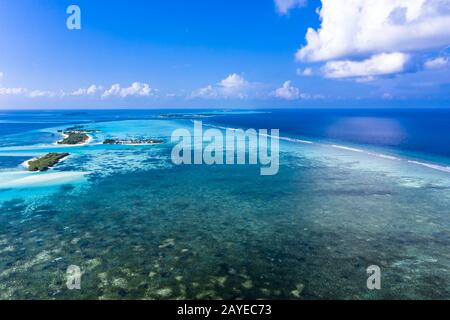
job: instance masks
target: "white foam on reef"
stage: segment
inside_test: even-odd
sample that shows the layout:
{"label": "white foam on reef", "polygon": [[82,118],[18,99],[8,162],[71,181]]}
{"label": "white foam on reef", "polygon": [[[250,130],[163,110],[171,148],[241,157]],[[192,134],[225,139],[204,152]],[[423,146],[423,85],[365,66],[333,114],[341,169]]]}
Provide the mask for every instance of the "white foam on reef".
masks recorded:
{"label": "white foam on reef", "polygon": [[433,169],[441,171],[450,173],[450,166],[444,166],[428,163],[417,161],[412,160],[407,160],[409,164],[410,163],[422,166]]}
{"label": "white foam on reef", "polygon": [[18,172],[8,172],[0,173],[0,189],[21,188],[39,187],[55,185],[74,182],[80,180],[90,173],[88,172],[55,172],[35,173],[31,173],[24,171]]}
{"label": "white foam on reef", "polygon": [[306,144],[314,144],[314,142],[305,140],[292,138],[285,137],[281,137],[278,139],[291,142],[294,142]]}
{"label": "white foam on reef", "polygon": [[336,145],[332,145],[333,147],[338,148],[344,150],[356,152],[361,153],[372,156],[389,160],[405,162],[411,164],[417,165],[431,169],[437,170],[443,172],[450,173],[450,166],[445,166],[432,163],[430,163],[402,158],[397,157],[380,153],[377,153],[354,148]]}
{"label": "white foam on reef", "polygon": [[400,158],[388,155],[377,153],[370,153],[368,154],[374,155],[378,157],[390,160],[401,160]]}
{"label": "white foam on reef", "polygon": [[[287,141],[300,143],[307,144],[314,144],[314,142],[305,140],[287,137],[281,137],[283,136],[275,137],[271,136],[273,135],[267,134],[261,134],[259,135],[268,137],[272,138],[275,138],[281,140]],[[224,130],[228,130],[226,129],[233,131],[244,130],[245,132],[245,129],[242,129],[227,127],[220,126],[208,124],[203,124],[204,127],[210,127]],[[194,120],[191,121],[194,122]]]}
{"label": "white foam on reef", "polygon": [[380,153],[372,152],[361,149],[353,148],[354,147],[349,147],[338,145],[331,145],[332,147],[348,151],[360,153],[364,153],[364,154],[380,158],[391,160],[401,161],[402,159],[397,157]]}
{"label": "white foam on reef", "polygon": [[332,147],[344,150],[356,152],[360,153],[364,153],[364,150],[359,149],[345,146],[337,145],[331,145]]}
{"label": "white foam on reef", "polygon": [[[333,144],[329,144],[321,142],[315,142],[294,138],[288,137],[284,137],[280,136],[279,139],[280,140],[297,143],[308,144],[313,145],[313,144],[325,147],[330,147],[346,151],[359,153],[383,159],[407,163],[417,165],[431,169],[438,170],[438,171],[450,173],[450,166],[446,166],[430,163],[412,160],[406,158],[402,158],[390,155],[370,151],[348,146]],[[204,126],[207,126],[225,130],[227,129],[232,131],[241,130],[234,128],[228,128],[226,127],[208,124],[204,124]],[[264,136],[272,136],[268,134]]]}

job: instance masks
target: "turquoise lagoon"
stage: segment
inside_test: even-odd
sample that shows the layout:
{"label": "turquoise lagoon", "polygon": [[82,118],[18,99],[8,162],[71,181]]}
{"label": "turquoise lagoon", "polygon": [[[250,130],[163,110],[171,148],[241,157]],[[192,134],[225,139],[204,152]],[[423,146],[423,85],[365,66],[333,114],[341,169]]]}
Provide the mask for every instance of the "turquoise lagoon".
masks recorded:
{"label": "turquoise lagoon", "polygon": [[[128,113],[69,114],[29,111],[13,121],[7,112],[3,123],[9,123],[0,138],[0,299],[366,299],[448,299],[450,295],[450,176],[447,165],[420,161],[408,151],[350,143],[339,145],[334,141],[286,135],[280,141],[280,172],[274,176],[260,176],[259,166],[188,165],[180,166],[172,165],[170,136],[173,130],[183,127],[192,129],[192,119],[161,118],[154,114]],[[89,145],[68,147],[53,145],[59,138],[58,130],[82,123],[86,128],[100,130]],[[69,152],[71,156],[46,173],[29,173],[20,165],[23,161],[48,152]],[[104,138],[131,138],[136,137],[163,138],[166,144],[149,146],[101,145]],[[382,269],[382,290],[371,291],[366,288],[366,267],[376,264]],[[82,268],[81,290],[68,290],[66,286],[66,270],[69,265],[78,265]],[[201,119],[211,124],[218,124],[220,115],[213,115]],[[259,117],[257,113],[244,113],[241,117]]]}

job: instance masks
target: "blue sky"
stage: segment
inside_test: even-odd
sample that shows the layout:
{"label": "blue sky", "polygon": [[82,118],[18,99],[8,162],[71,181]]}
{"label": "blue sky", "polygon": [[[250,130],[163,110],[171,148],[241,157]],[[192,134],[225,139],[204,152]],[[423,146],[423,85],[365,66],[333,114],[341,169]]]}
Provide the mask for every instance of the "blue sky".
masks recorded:
{"label": "blue sky", "polygon": [[[48,108],[94,108],[241,107],[245,108],[312,107],[450,107],[450,0],[191,0],[153,1],[57,0],[0,1],[0,109]],[[77,4],[81,10],[81,30],[69,30],[66,26],[67,6]]]}

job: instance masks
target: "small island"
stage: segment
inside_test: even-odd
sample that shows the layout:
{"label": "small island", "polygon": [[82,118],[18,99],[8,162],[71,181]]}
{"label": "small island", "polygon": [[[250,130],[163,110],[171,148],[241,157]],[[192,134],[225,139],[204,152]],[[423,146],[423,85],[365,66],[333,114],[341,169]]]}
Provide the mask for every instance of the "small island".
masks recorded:
{"label": "small island", "polygon": [[33,172],[40,171],[45,171],[57,164],[58,162],[64,158],[68,157],[71,154],[67,153],[48,153],[48,154],[42,157],[28,161],[26,164],[28,166],[28,170]]}
{"label": "small island", "polygon": [[60,141],[57,142],[57,144],[64,145],[76,145],[80,144],[85,143],[90,139],[88,135],[84,133],[76,132],[65,132],[64,135],[64,139]]}
{"label": "small island", "polygon": [[64,139],[61,140],[57,142],[57,144],[62,145],[74,145],[87,144],[92,138],[87,134],[92,133],[97,133],[101,131],[97,130],[90,130],[86,129],[85,130],[83,126],[75,126],[68,128],[65,130],[59,130],[58,132],[63,134]]}
{"label": "small island", "polygon": [[119,139],[108,139],[104,140],[103,144],[110,145],[147,145],[160,144],[164,143],[164,141],[159,139],[127,139],[123,140]]}

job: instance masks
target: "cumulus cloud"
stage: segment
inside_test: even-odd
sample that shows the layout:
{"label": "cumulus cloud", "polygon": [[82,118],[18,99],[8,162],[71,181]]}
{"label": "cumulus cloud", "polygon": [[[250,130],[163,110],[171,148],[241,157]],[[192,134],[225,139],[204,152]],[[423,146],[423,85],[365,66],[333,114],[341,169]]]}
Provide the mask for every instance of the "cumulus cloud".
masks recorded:
{"label": "cumulus cloud", "polygon": [[322,26],[317,30],[309,28],[306,35],[306,45],[298,50],[295,57],[300,61],[328,61],[358,55],[373,55],[385,52],[409,52],[442,47],[450,43],[450,0],[322,0],[322,6],[319,12]]}
{"label": "cumulus cloud", "polygon": [[302,96],[299,89],[291,85],[291,81],[285,81],[281,87],[275,90],[274,95],[275,97],[287,100],[293,100],[300,99]]}
{"label": "cumulus cloud", "polygon": [[194,91],[191,95],[191,98],[239,98],[241,99],[247,97],[247,90],[251,87],[250,83],[241,76],[235,73],[228,76],[215,85],[209,85]]}
{"label": "cumulus cloud", "polygon": [[275,0],[275,5],[278,12],[278,13],[283,15],[288,13],[291,9],[304,6],[306,4],[306,0]]}
{"label": "cumulus cloud", "polygon": [[449,59],[446,57],[437,57],[439,58],[430,59],[426,61],[424,65],[426,69],[438,69],[443,67],[449,64]]}
{"label": "cumulus cloud", "polygon": [[131,86],[127,87],[123,87],[119,84],[114,84],[108,89],[103,92],[102,97],[107,98],[105,97],[118,96],[124,98],[130,96],[150,96],[154,94],[155,90],[156,89],[152,89],[147,83],[134,82]]}
{"label": "cumulus cloud", "polygon": [[231,89],[233,90],[237,88],[240,88],[246,85],[248,83],[247,82],[244,78],[239,75],[235,73],[233,73],[224,79],[220,81],[220,84],[223,88],[227,89]]}
{"label": "cumulus cloud", "polygon": [[92,85],[87,88],[80,88],[72,93],[71,95],[75,96],[90,95],[94,95],[102,90],[103,90],[103,86],[96,85]]}
{"label": "cumulus cloud", "polygon": [[331,61],[326,63],[322,70],[326,78],[368,77],[370,80],[372,76],[385,75],[397,73],[404,71],[409,59],[409,55],[397,52],[386,54],[386,53],[375,55],[368,59],[360,61],[352,61],[348,60],[338,61]]}
{"label": "cumulus cloud", "polygon": [[220,81],[219,86],[219,90],[220,90],[222,95],[227,96],[240,96],[244,93],[242,91],[246,89],[248,85],[248,82],[242,77],[235,73],[233,73],[221,81]]}

